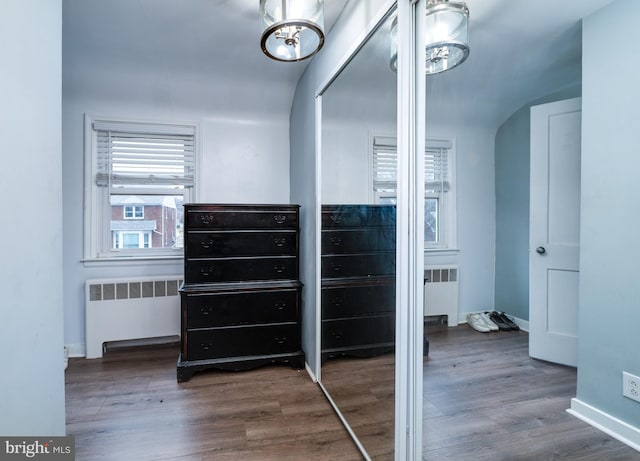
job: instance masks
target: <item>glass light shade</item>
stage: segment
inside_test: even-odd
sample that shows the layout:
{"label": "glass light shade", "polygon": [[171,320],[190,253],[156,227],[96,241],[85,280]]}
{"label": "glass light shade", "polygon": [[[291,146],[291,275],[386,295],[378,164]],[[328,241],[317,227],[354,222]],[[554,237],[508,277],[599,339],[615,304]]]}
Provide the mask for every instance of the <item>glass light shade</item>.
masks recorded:
{"label": "glass light shade", "polygon": [[469,11],[464,3],[450,3],[446,1],[431,3],[427,7],[425,42],[426,52],[426,74],[433,74],[440,73],[458,66],[466,60],[469,54],[468,33]]}
{"label": "glass light shade", "polygon": [[269,57],[276,60],[288,62],[303,60],[315,54],[321,49],[324,43],[324,21],[323,10],[324,0],[260,0],[260,15],[264,29],[261,40],[262,51]]}
{"label": "glass light shade", "polygon": [[398,43],[398,32],[397,17],[393,19],[390,30],[390,67],[393,72],[397,72],[397,61],[398,57],[397,53]]}
{"label": "glass light shade", "polygon": [[[469,11],[464,3],[450,3],[446,0],[428,3],[426,15],[426,32],[425,37],[426,59],[426,74],[436,74],[453,68],[461,64],[469,56],[468,33],[468,27]],[[397,32],[397,17],[391,25],[390,34],[390,68],[397,73]]]}

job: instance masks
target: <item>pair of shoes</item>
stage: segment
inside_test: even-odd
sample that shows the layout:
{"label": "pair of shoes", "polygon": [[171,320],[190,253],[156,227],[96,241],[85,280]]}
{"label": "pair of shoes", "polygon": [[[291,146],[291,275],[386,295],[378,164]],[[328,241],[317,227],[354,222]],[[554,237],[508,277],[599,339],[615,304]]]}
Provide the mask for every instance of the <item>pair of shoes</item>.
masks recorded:
{"label": "pair of shoes", "polygon": [[509,331],[514,331],[519,330],[518,325],[513,322],[504,312],[499,312],[493,311],[488,313],[489,318],[498,326],[500,330]]}
{"label": "pair of shoes", "polygon": [[485,320],[482,314],[478,313],[468,313],[467,316],[467,322],[471,327],[477,331],[485,333],[493,330],[489,324]]}

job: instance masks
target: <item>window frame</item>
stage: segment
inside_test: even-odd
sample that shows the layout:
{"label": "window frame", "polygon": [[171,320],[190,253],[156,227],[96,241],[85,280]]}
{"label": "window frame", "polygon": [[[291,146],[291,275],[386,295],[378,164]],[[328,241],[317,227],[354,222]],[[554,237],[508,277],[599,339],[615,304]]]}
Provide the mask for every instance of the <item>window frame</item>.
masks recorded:
{"label": "window frame", "polygon": [[[108,123],[121,124],[151,134],[165,134],[173,128],[194,129],[194,150],[193,154],[194,170],[194,186],[183,188],[181,194],[174,193],[169,187],[165,189],[141,190],[132,191],[124,188],[121,195],[130,195],[134,193],[142,195],[181,195],[185,203],[198,201],[199,169],[201,163],[200,128],[198,122],[165,122],[99,116],[84,114],[84,156],[85,160],[84,189],[84,262],[100,262],[138,260],[179,259],[183,257],[183,248],[153,248],[151,236],[149,242],[150,248],[114,249],[114,238],[110,228],[111,218],[111,209],[110,198],[113,192],[107,187],[102,187],[96,184],[96,176],[98,169],[97,146],[97,131],[93,128],[95,123]],[[132,220],[141,218],[127,218]]]}
{"label": "window frame", "polygon": [[[124,205],[123,208],[123,219],[126,220],[135,220],[144,219],[144,206],[142,205]],[[127,216],[127,209],[131,207],[131,216]],[[139,208],[140,212],[140,216],[137,216],[137,212]]]}
{"label": "window frame", "polygon": [[[456,169],[456,138],[427,138],[425,144],[425,154],[430,149],[446,148],[449,178],[449,190],[441,193],[425,190],[425,199],[433,198],[438,199],[438,235],[439,239],[436,243],[424,241],[424,253],[432,252],[458,251],[457,244],[457,202]],[[376,191],[374,182],[375,170],[374,162],[375,158],[374,152],[376,145],[397,146],[396,136],[370,134],[369,164],[370,170],[369,178],[372,203],[380,204],[382,199],[396,199],[397,194],[388,191],[382,192]],[[381,140],[380,144],[376,144],[376,140]]]}

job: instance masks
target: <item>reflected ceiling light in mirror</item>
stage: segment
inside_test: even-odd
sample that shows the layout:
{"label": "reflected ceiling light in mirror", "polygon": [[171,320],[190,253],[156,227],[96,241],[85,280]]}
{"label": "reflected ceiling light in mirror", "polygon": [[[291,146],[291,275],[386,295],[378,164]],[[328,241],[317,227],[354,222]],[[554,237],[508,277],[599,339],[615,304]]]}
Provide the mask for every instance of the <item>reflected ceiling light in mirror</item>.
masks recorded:
{"label": "reflected ceiling light in mirror", "polygon": [[[469,36],[468,32],[469,18],[469,11],[465,3],[461,2],[456,3],[445,0],[428,0],[426,14],[425,39],[426,61],[426,74],[437,74],[453,68],[464,62],[469,54]],[[391,55],[390,66],[393,71],[397,73],[397,19],[394,19],[391,28]]]}
{"label": "reflected ceiling light in mirror", "polygon": [[324,43],[324,14],[323,10],[324,0],[260,0],[260,7],[259,11],[264,29],[261,40],[262,51],[270,58],[284,62],[293,62],[303,60],[317,53],[322,47]]}
{"label": "reflected ceiling light in mirror", "polygon": [[397,63],[398,55],[397,51],[398,47],[398,43],[397,16],[393,20],[391,25],[390,34],[390,51],[391,55],[390,60],[390,67],[393,72],[397,72]]}
{"label": "reflected ceiling light in mirror", "polygon": [[427,4],[425,35],[426,57],[426,74],[436,74],[453,68],[464,62],[469,54],[468,33],[469,11],[465,3],[454,3],[447,0],[429,0]]}

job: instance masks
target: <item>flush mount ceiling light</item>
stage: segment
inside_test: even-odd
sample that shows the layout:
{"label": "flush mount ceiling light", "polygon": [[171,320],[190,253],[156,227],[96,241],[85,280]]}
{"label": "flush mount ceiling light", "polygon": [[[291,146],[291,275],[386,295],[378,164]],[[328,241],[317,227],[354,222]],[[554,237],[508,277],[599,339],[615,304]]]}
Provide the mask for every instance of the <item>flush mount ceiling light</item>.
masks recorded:
{"label": "flush mount ceiling light", "polygon": [[[454,3],[447,0],[428,0],[426,11],[425,41],[426,59],[426,74],[437,74],[453,68],[464,62],[469,54],[468,34],[469,10],[464,2]],[[391,25],[391,53],[390,66],[393,71],[397,73],[397,18]]]}
{"label": "flush mount ceiling light", "polygon": [[278,61],[291,62],[303,60],[317,53],[322,47],[324,43],[324,25],[323,8],[324,0],[260,0],[260,15],[264,29],[261,40],[262,51],[269,57]]}

